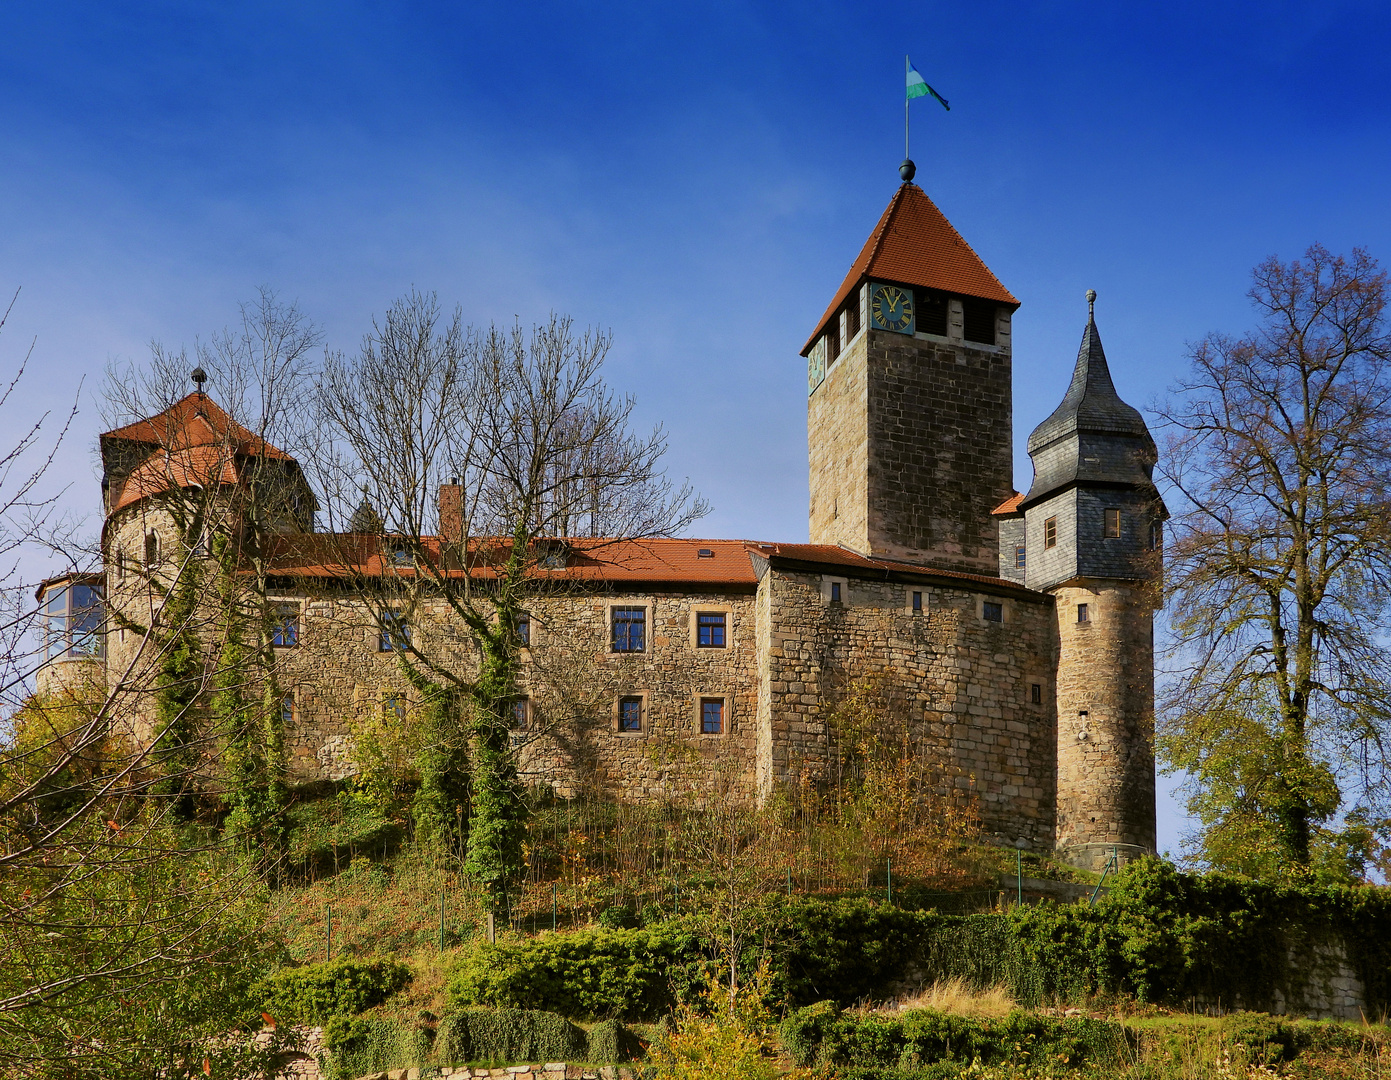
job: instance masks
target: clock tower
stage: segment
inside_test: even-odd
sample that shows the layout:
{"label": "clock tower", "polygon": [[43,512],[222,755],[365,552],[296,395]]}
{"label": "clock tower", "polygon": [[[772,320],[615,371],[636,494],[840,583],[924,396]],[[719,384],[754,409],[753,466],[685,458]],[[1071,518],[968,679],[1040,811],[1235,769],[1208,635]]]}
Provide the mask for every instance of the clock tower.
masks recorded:
{"label": "clock tower", "polygon": [[803,350],[808,363],[808,417],[811,543],[842,545],[862,554],[993,576],[998,573],[998,541],[992,509],[1012,494],[1011,316],[1019,305],[912,178],[906,162],[907,179],[897,190]]}

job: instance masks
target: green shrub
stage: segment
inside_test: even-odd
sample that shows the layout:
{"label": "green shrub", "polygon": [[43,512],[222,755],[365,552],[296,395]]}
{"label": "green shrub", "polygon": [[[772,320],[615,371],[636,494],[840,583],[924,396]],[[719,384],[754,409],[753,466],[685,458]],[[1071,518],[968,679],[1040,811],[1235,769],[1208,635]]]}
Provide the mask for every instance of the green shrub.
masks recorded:
{"label": "green shrub", "polygon": [[407,984],[412,976],[407,966],[387,960],[361,961],[346,958],[333,961],[283,969],[264,981],[261,992],[265,1010],[278,1018],[292,1022],[324,1024],[334,1017],[355,1014],[380,1003]]}
{"label": "green shrub", "polygon": [[427,1028],[402,1024],[378,1017],[361,1017],[338,1015],[329,1020],[324,1030],[324,1045],[329,1055],[330,1071],[335,1078],[349,1078],[383,1070],[425,1065],[431,1052],[432,1032]]}
{"label": "green shrub", "polygon": [[595,1025],[588,1031],[588,1046],[584,1060],[598,1064],[610,1064],[625,1063],[642,1058],[644,1046],[635,1033],[616,1020],[606,1020]]}
{"label": "green shrub", "polygon": [[484,945],[478,948],[450,982],[450,1004],[542,1009],[581,1019],[641,1019],[659,1016],[674,1005],[673,978],[680,984],[682,970],[699,956],[696,939],[679,926],[644,930],[592,930]]}
{"label": "green shrub", "polygon": [[468,1009],[445,1016],[440,1022],[436,1043],[438,1060],[449,1065],[469,1061],[507,1062],[572,1061],[583,1060],[589,1047],[584,1030],[553,1012],[526,1009],[503,1008],[499,1009]]}
{"label": "green shrub", "polygon": [[1057,1020],[1017,1011],[999,1020],[976,1019],[928,1010],[914,1010],[900,1014],[877,1013],[843,1014],[824,1001],[788,1016],[779,1031],[785,1048],[797,1065],[914,1067],[939,1062],[998,1064],[1031,1061],[1040,1065],[1076,1067],[1086,1063],[1114,1062],[1126,1046],[1127,1033],[1120,1024],[1089,1019]]}
{"label": "green shrub", "polygon": [[1225,1034],[1234,1043],[1244,1048],[1248,1062],[1257,1065],[1274,1065],[1293,1060],[1305,1043],[1294,1025],[1266,1014],[1256,1013],[1236,1013],[1228,1018],[1225,1025]]}

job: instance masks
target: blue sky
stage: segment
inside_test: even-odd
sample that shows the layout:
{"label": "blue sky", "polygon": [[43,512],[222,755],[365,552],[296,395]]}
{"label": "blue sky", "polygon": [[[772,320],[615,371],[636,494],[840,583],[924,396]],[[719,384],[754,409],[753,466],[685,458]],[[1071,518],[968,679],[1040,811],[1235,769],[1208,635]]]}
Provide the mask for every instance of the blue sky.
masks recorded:
{"label": "blue sky", "polygon": [[[24,288],[0,346],[6,370],[35,338],[33,376],[21,387],[26,412],[62,407],[85,376],[81,415],[56,464],[74,508],[92,514],[98,497],[91,450],[100,425],[92,393],[108,360],[145,357],[151,338],[178,345],[223,326],[259,284],[299,301],[337,347],[353,349],[372,317],[410,286],[436,290],[474,322],[537,320],[553,309],[614,330],[610,380],[638,397],[640,420],[667,424],[671,465],[715,503],[702,534],[792,540],[806,538],[805,373],[797,352],[895,188],[902,151],[903,54],[953,103],[949,114],[926,98],[913,104],[918,180],[1022,304],[1014,325],[1016,484],[1030,479],[1022,440],[1063,394],[1085,317],[1084,290],[1097,289],[1099,324],[1122,396],[1143,407],[1182,373],[1186,341],[1249,325],[1248,270],[1268,254],[1291,258],[1313,242],[1390,257],[1391,7],[1381,3],[1008,3],[592,4],[244,3],[45,3],[6,4],[0,41],[0,292]],[[1178,813],[1166,798],[1161,846],[1177,849]]]}

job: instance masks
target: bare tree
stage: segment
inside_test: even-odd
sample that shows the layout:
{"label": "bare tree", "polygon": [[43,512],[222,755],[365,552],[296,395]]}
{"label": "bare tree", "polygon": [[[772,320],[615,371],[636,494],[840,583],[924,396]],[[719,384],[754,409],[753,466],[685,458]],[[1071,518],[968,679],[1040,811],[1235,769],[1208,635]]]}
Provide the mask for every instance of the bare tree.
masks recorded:
{"label": "bare tree", "polygon": [[[326,364],[320,396],[326,427],[335,435],[334,455],[319,458],[330,515],[342,522],[366,499],[372,512],[355,514],[359,521],[381,520],[381,570],[355,574],[354,586],[384,628],[435,609],[437,634],[397,634],[396,644],[407,675],[436,707],[435,757],[422,765],[415,819],[422,833],[448,830],[447,802],[458,790],[444,791],[465,765],[451,723],[466,731],[471,786],[468,867],[475,877],[498,888],[518,872],[523,809],[509,733],[519,682],[520,620],[531,597],[568,588],[565,567],[579,536],[591,550],[622,540],[674,534],[707,512],[703,500],[666,480],[659,465],[667,443],[660,427],[640,436],[628,430],[634,401],[611,392],[600,376],[611,338],[598,331],[575,332],[569,319],[556,317],[533,329],[465,328],[459,311],[444,316],[434,296],[412,292],[395,303],[353,357],[333,356]],[[364,550],[356,539],[341,559],[344,571],[363,565]]]}
{"label": "bare tree", "polygon": [[1191,804],[1205,824],[1202,852],[1209,862],[1255,872],[1306,868],[1339,839],[1328,827],[1343,808],[1353,829],[1340,838],[1365,844],[1387,818],[1386,738],[1391,729],[1391,660],[1384,631],[1391,574],[1391,382],[1387,377],[1386,275],[1364,250],[1339,257],[1316,245],[1288,265],[1273,258],[1257,266],[1249,295],[1261,316],[1259,329],[1240,337],[1211,335],[1192,349],[1192,372],[1160,414],[1170,434],[1162,472],[1183,500],[1169,542],[1167,591],[1174,602],[1171,683],[1158,745],[1170,768],[1191,774]]}

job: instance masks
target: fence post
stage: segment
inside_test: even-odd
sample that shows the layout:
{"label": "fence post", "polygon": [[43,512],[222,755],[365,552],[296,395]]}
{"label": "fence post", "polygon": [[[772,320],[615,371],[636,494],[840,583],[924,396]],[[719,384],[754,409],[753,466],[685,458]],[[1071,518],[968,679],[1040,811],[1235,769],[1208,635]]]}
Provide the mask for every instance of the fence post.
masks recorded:
{"label": "fence post", "polygon": [[331,962],[331,930],[332,924],[331,905],[326,905],[326,960]]}
{"label": "fence post", "polygon": [[445,887],[442,882],[440,895],[439,922],[439,951],[443,953],[445,945]]}
{"label": "fence post", "polygon": [[886,857],[886,874],[887,902],[892,904],[892,880],[891,859]]}
{"label": "fence post", "polygon": [[553,882],[552,891],[553,908],[552,929],[554,932],[557,928],[558,910],[558,887],[557,883]]}
{"label": "fence post", "polygon": [[792,879],[790,865],[786,869],[787,877],[787,893],[789,897],[792,895]]}
{"label": "fence post", "polygon": [[495,943],[496,938],[495,913],[491,909],[487,912],[486,919],[486,931],[487,941],[491,944]]}

